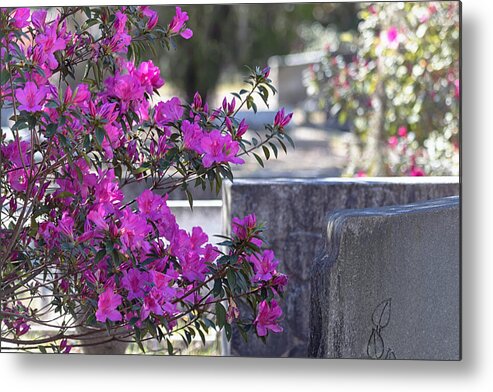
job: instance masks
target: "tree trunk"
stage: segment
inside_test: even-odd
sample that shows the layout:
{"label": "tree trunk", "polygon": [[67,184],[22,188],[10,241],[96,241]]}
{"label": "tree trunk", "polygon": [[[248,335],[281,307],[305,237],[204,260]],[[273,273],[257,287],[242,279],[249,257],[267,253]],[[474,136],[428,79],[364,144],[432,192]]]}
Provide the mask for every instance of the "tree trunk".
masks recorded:
{"label": "tree trunk", "polygon": [[387,102],[385,90],[384,63],[382,59],[378,59],[377,68],[377,81],[375,91],[372,100],[373,115],[371,117],[367,137],[367,142],[364,154],[364,162],[367,162],[367,174],[373,176],[382,176],[386,175],[385,158],[386,141],[385,118],[387,107]]}

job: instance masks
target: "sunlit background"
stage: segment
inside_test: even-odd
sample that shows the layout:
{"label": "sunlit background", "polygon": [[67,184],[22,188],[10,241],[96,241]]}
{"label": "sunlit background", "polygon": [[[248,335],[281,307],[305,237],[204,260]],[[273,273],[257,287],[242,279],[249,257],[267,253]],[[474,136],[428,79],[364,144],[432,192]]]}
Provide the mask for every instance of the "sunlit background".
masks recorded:
{"label": "sunlit background", "polygon": [[[458,2],[439,2],[288,4],[191,5],[183,7],[190,15],[189,25],[195,33],[192,39],[179,41],[170,51],[149,54],[160,66],[168,82],[163,89],[163,97],[177,94],[188,100],[197,91],[218,107],[225,94],[243,89],[242,80],[247,71],[246,66],[270,66],[272,78],[279,91],[267,107],[258,99],[260,114],[244,113],[254,129],[270,119],[280,106],[295,112],[294,123],[289,130],[297,148],[278,160],[269,160],[263,170],[254,159],[236,170],[236,177],[287,177],[459,175],[459,15]],[[174,7],[162,6],[158,8],[162,23],[166,23],[174,14]]]}

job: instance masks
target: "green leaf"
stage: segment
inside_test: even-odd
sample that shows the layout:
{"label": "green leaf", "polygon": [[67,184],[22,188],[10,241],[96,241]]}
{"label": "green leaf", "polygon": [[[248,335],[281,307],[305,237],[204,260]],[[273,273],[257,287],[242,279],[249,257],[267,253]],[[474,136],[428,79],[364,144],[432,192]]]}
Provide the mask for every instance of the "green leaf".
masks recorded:
{"label": "green leaf", "polygon": [[136,341],[136,342],[140,350],[144,353],[145,353],[145,350],[143,345],[141,341],[139,340]]}
{"label": "green leaf", "polygon": [[223,328],[226,323],[226,311],[224,307],[221,303],[217,302],[215,308],[216,312],[216,316],[217,324],[219,328]]}
{"label": "green leaf", "polygon": [[193,197],[191,192],[187,189],[186,188],[185,192],[191,209],[193,210]]}
{"label": "green leaf", "polygon": [[286,155],[287,153],[287,148],[283,141],[279,139],[278,141],[285,153]]}
{"label": "green leaf", "polygon": [[293,141],[289,135],[288,134],[284,134],[285,137],[291,145],[293,149],[295,149],[295,145]]}
{"label": "green leaf", "polygon": [[94,264],[97,264],[106,254],[106,250],[104,249],[99,251],[98,251],[94,259]]}
{"label": "green leaf", "polygon": [[215,298],[216,296],[216,298],[221,296],[223,290],[222,287],[222,280],[220,279],[215,279],[213,288],[212,293]]}
{"label": "green leaf", "polygon": [[260,156],[255,153],[253,153],[253,154],[257,161],[260,165],[262,167],[264,167],[264,164]]}
{"label": "green leaf", "polygon": [[197,328],[197,330],[199,334],[203,344],[205,347],[206,341],[205,336],[201,329]]}
{"label": "green leaf", "polygon": [[62,191],[56,195],[56,198],[61,198],[59,199],[71,197],[75,198],[76,196],[72,193],[68,191]]}
{"label": "green leaf", "polygon": [[278,158],[278,151],[277,147],[274,143],[270,142],[268,143],[272,149],[276,159]]}
{"label": "green leaf", "polygon": [[3,85],[7,83],[7,82],[10,78],[10,73],[6,70],[2,70],[0,74],[0,84]]}
{"label": "green leaf", "polygon": [[266,160],[269,160],[270,156],[270,152],[268,148],[265,145],[263,146],[262,147]]}
{"label": "green leaf", "polygon": [[230,270],[229,268],[226,275],[230,288],[234,291],[235,291],[236,283],[236,275],[234,271],[230,268]]}
{"label": "green leaf", "polygon": [[169,339],[165,340],[167,341],[167,347],[168,353],[169,355],[173,355],[173,346],[170,340]]}
{"label": "green leaf", "polygon": [[105,131],[103,128],[99,127],[98,126],[95,130],[95,134],[96,140],[100,146],[101,145],[102,145],[105,135]]}
{"label": "green leaf", "polygon": [[226,323],[224,330],[225,328],[225,331],[226,337],[228,341],[231,341],[232,335],[232,330],[231,325],[227,324]]}

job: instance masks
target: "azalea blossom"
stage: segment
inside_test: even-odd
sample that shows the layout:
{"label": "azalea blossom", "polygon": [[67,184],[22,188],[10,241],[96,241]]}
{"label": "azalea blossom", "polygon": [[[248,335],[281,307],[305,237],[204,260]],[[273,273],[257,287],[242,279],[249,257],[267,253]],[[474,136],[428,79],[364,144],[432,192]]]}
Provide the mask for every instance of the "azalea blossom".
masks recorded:
{"label": "azalea blossom", "polygon": [[145,239],[151,228],[150,227],[144,218],[127,208],[123,211],[123,215],[121,219],[120,236],[124,249],[136,249],[141,248],[148,249],[149,246]]}
{"label": "azalea blossom", "polygon": [[256,327],[257,334],[260,336],[266,336],[269,330],[276,333],[284,331],[283,328],[278,324],[278,320],[282,315],[282,311],[278,304],[276,300],[272,300],[270,304],[265,300],[260,302],[257,309],[257,316],[254,321],[254,324]]}
{"label": "azalea blossom", "polygon": [[122,320],[122,315],[117,309],[122,303],[122,297],[118,294],[115,293],[113,288],[109,287],[103,292],[99,296],[98,303],[98,307],[96,313],[96,320],[100,322],[106,322],[106,320],[117,322]]}
{"label": "azalea blossom", "polygon": [[57,27],[56,23],[49,24],[51,25],[46,25],[43,33],[37,35],[35,41],[39,46],[43,53],[46,58],[46,61],[50,69],[56,69],[58,66],[58,62],[54,54],[56,52],[65,49],[66,45],[65,40],[59,37],[57,33]]}
{"label": "azalea blossom", "polygon": [[199,124],[185,120],[182,124],[181,128],[183,133],[183,144],[186,149],[189,149],[201,154],[204,152],[202,145],[202,140],[205,136],[203,131]]}
{"label": "azalea blossom", "polygon": [[130,300],[137,298],[142,298],[145,292],[144,289],[148,280],[148,274],[135,268],[133,268],[123,272],[122,285],[128,292],[127,299]]}
{"label": "azalea blossom", "polygon": [[294,113],[285,114],[285,110],[286,109],[282,108],[276,114],[274,121],[274,126],[279,128],[282,129],[288,125],[292,118],[293,114]]}
{"label": "azalea blossom", "polygon": [[[91,8],[73,8],[74,14],[55,10],[53,17],[43,10],[18,9],[7,13],[4,21],[9,32],[1,54],[12,51],[10,62],[16,66],[6,68],[8,78],[3,87],[6,107],[15,109],[19,130],[29,130],[29,139],[12,132],[14,140],[0,140],[1,164],[6,189],[0,200],[14,226],[19,216],[19,229],[0,233],[0,241],[9,251],[7,263],[16,262],[14,270],[33,268],[28,257],[35,261],[39,281],[51,282],[47,287],[65,297],[59,321],[67,321],[66,328],[85,322],[62,312],[83,307],[92,328],[104,331],[103,322],[111,330],[125,330],[137,340],[153,326],[170,335],[192,312],[199,322],[193,328],[214,317],[214,303],[220,300],[231,304],[227,316],[228,323],[238,322],[239,312],[234,299],[237,295],[260,304],[254,324],[259,334],[275,329],[277,311],[272,300],[286,288],[287,278],[276,270],[278,263],[273,252],[262,249],[261,227],[253,214],[241,219],[235,218],[230,244],[219,250],[202,228],[182,229],[168,204],[169,193],[198,176],[212,185],[211,174],[229,178],[230,165],[243,163],[241,147],[249,143],[243,138],[248,129],[247,121],[236,118],[239,102],[234,98],[210,113],[208,103],[197,92],[190,103],[177,97],[155,104],[155,93],[164,83],[159,68],[151,61],[138,61],[125,55],[133,39],[146,40],[158,21],[158,13],[147,6],[129,7],[123,6],[99,12]],[[1,321],[14,340],[30,330],[23,312],[36,320],[37,312],[19,305],[14,309],[0,308],[15,315]],[[176,6],[176,14],[167,29],[155,29],[151,34],[160,39],[191,38],[192,32],[187,28],[188,14]],[[56,352],[70,352],[66,333],[56,337],[49,347]],[[273,139],[291,118],[281,111],[275,128],[267,127]],[[70,77],[76,65],[82,67],[94,64],[79,84]],[[251,74],[267,87],[268,68]],[[105,28],[80,28],[86,20],[95,20]],[[130,183],[144,190],[138,196],[125,191]],[[215,281],[225,288],[219,295],[210,293]],[[254,276],[247,276],[239,268],[248,267],[248,259],[252,264]],[[20,289],[40,290],[29,282]],[[16,303],[17,291],[12,293],[8,303]],[[267,297],[270,303],[262,305]]]}
{"label": "azalea blossom", "polygon": [[28,18],[29,20],[30,14],[30,9],[28,8],[17,8],[13,14],[12,19],[12,23],[15,28],[22,29],[27,26],[29,25]]}
{"label": "azalea blossom", "polygon": [[137,69],[133,73],[139,80],[141,84],[145,89],[148,93],[152,93],[156,89],[161,88],[164,84],[164,80],[160,76],[160,70],[156,65],[155,67],[153,63],[150,59],[149,61],[141,63]]}
{"label": "azalea blossom", "polygon": [[404,126],[400,126],[398,130],[398,135],[403,138],[407,136],[407,128]]}
{"label": "azalea blossom", "polygon": [[176,14],[173,18],[171,22],[168,26],[168,30],[172,33],[178,34],[179,33],[182,37],[186,39],[190,39],[193,35],[192,29],[187,28],[183,29],[184,24],[189,18],[187,12],[182,11],[180,7],[176,7]]}
{"label": "azalea blossom", "polygon": [[163,126],[168,123],[172,123],[182,118],[184,111],[180,100],[178,97],[174,97],[169,100],[164,102],[160,102],[156,105],[155,110],[155,120],[158,125]]}
{"label": "azalea blossom", "polygon": [[149,18],[148,19],[146,26],[147,30],[151,30],[157,25],[158,19],[158,13],[150,8],[149,6],[138,6],[139,9],[145,17]]}
{"label": "azalea blossom", "polygon": [[18,168],[18,169],[13,170],[8,173],[8,179],[11,186],[14,190],[21,192],[26,192],[28,187],[28,175],[26,171],[22,168]]}
{"label": "azalea blossom", "polygon": [[273,276],[279,263],[275,258],[274,252],[271,250],[265,250],[261,255],[257,254],[253,254],[247,259],[253,264],[254,268],[255,275],[253,279],[256,281],[269,281]]}
{"label": "azalea blossom", "polygon": [[203,137],[201,141],[201,146],[204,153],[203,163],[206,168],[210,167],[215,163],[225,163],[229,162],[237,164],[245,163],[242,158],[236,157],[239,150],[239,146],[237,142],[232,140],[231,135],[221,135],[220,130],[214,130],[207,135]]}
{"label": "azalea blossom", "polygon": [[46,96],[47,90],[43,87],[39,88],[34,82],[29,81],[25,84],[24,88],[20,88],[16,90],[16,98],[21,105],[17,106],[19,110],[24,110],[28,112],[36,112],[42,110],[42,104]]}

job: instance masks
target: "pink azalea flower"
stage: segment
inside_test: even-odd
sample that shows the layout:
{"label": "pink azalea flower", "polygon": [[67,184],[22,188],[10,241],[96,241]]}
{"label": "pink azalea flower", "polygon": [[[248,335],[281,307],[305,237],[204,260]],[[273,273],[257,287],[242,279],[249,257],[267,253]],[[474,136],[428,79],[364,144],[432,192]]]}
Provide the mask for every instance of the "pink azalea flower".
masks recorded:
{"label": "pink azalea flower", "polygon": [[168,150],[172,147],[168,142],[168,137],[167,135],[163,135],[158,138],[158,143],[156,144],[154,140],[151,141],[150,146],[150,152],[151,156],[159,158],[159,157],[163,157]]}
{"label": "pink azalea flower", "polygon": [[21,29],[29,25],[28,18],[29,20],[30,14],[30,9],[28,8],[17,8],[14,13],[12,17],[13,21],[12,22],[13,26],[19,29]]}
{"label": "pink azalea flower", "polygon": [[207,270],[207,266],[202,258],[196,253],[192,252],[188,252],[186,256],[181,261],[182,273],[183,277],[191,282],[196,281],[203,281],[205,278],[205,274]]}
{"label": "pink azalea flower", "polygon": [[60,343],[60,352],[67,354],[71,352],[72,346],[67,344],[67,339],[62,339]]}
{"label": "pink azalea flower", "polygon": [[159,302],[161,296],[160,295],[159,291],[153,288],[144,298],[144,304],[141,309],[141,320],[145,320],[152,313],[156,315],[163,315],[164,313],[163,309]]}
{"label": "pink azalea flower", "polygon": [[69,85],[65,91],[63,103],[68,106],[68,105],[75,104],[81,106],[86,106],[91,96],[89,88],[86,84],[81,84],[77,86],[74,93]]}
{"label": "pink azalea flower", "polygon": [[404,126],[402,126],[398,128],[398,135],[401,137],[406,137],[407,135],[407,128]]}
{"label": "pink azalea flower", "polygon": [[106,214],[102,206],[98,206],[98,208],[91,210],[88,214],[86,218],[86,222],[91,222],[95,225],[98,230],[105,231],[109,230],[109,226],[105,219]]}
{"label": "pink azalea flower", "polygon": [[148,273],[146,272],[140,271],[134,268],[127,271],[124,271],[122,281],[121,279],[122,287],[128,291],[127,299],[130,300],[137,298],[142,298],[144,295],[144,288],[148,280]]}
{"label": "pink azalea flower", "polygon": [[47,10],[40,9],[33,12],[31,17],[31,21],[33,25],[37,30],[42,31],[44,30],[46,23]]}
{"label": "pink azalea flower", "polygon": [[20,88],[16,90],[16,98],[20,104],[18,108],[20,110],[25,110],[29,112],[36,112],[42,110],[42,103],[46,96],[47,91],[45,87],[38,88],[38,86],[33,82],[29,81],[25,83],[24,89]]}
{"label": "pink azalea flower", "polygon": [[247,125],[245,119],[243,119],[238,126],[235,136],[236,139],[241,139],[241,137],[245,134],[248,129],[248,123]]}
{"label": "pink azalea flower", "polygon": [[118,34],[126,31],[126,24],[128,19],[126,15],[122,12],[118,10],[115,14],[115,17],[113,26]]}
{"label": "pink azalea flower", "polygon": [[210,167],[215,163],[225,163],[230,162],[236,164],[240,164],[244,163],[244,160],[236,156],[240,147],[237,142],[232,140],[231,135],[221,135],[220,130],[214,130],[203,137],[201,141],[201,145],[202,149],[205,154],[203,158],[203,163],[206,168]]}
{"label": "pink azalea flower", "polygon": [[201,144],[202,139],[205,137],[200,125],[196,123],[192,123],[185,119],[182,124],[183,140],[185,148],[192,150],[200,154],[204,151]]}
{"label": "pink azalea flower", "polygon": [[182,118],[184,111],[183,107],[181,106],[181,102],[178,97],[174,97],[169,100],[165,102],[160,102],[156,105],[155,110],[155,120],[158,125],[163,126],[168,123],[172,123]]}
{"label": "pink azalea flower", "polygon": [[276,333],[284,331],[282,327],[278,325],[278,319],[282,316],[282,311],[278,304],[276,300],[272,300],[270,304],[266,300],[260,302],[257,309],[257,316],[254,321],[254,324],[256,327],[257,334],[260,336],[266,336],[269,330]]}
{"label": "pink azalea flower", "polygon": [[158,291],[163,291],[168,287],[172,280],[172,278],[166,274],[164,274],[154,270],[150,272],[151,279],[154,286]]}
{"label": "pink azalea flower", "polygon": [[17,319],[14,323],[13,325],[16,331],[17,336],[20,336],[25,334],[29,331],[30,327],[24,319]]}
{"label": "pink azalea flower", "polygon": [[[3,156],[6,161],[12,163],[14,166],[19,167],[23,166],[23,161],[27,165],[29,165],[31,161],[29,152],[30,148],[30,143],[26,141],[20,141],[20,142],[16,139],[15,141],[11,141],[8,145],[4,146],[2,144],[1,148]],[[19,149],[19,144],[20,146],[20,152]]]}
{"label": "pink azalea flower", "polygon": [[152,30],[156,25],[158,21],[158,13],[150,8],[149,6],[140,6],[139,9],[142,13],[142,14],[148,18],[148,20],[146,26],[147,30]]}
{"label": "pink azalea flower", "polygon": [[234,234],[241,240],[247,239],[251,230],[256,227],[256,218],[255,214],[250,214],[241,219],[235,216],[232,221],[232,229]]}
{"label": "pink azalea flower", "polygon": [[172,33],[178,34],[179,33],[183,38],[188,39],[192,37],[193,33],[191,29],[182,29],[185,23],[189,18],[187,12],[183,12],[180,7],[176,7],[176,14],[173,18],[171,22],[168,26],[168,30]]}
{"label": "pink azalea flower", "polygon": [[268,78],[270,74],[271,68],[267,66],[268,67],[265,67],[262,71],[263,76],[264,78]]}
{"label": "pink azalea flower", "polygon": [[125,249],[149,249],[149,244],[144,240],[152,228],[147,223],[146,219],[126,208],[123,212],[123,217],[121,218],[120,237],[123,245]]}
{"label": "pink azalea flower", "polygon": [[186,231],[177,227],[172,233],[172,236],[168,239],[170,243],[168,250],[169,254],[176,257],[180,259],[184,259],[188,253],[190,245],[190,237]]}
{"label": "pink azalea flower", "polygon": [[254,281],[268,281],[272,278],[279,263],[279,262],[275,257],[273,250],[265,250],[262,255],[254,254],[248,257],[248,261],[253,263],[255,272]]}
{"label": "pink azalea flower", "polygon": [[69,214],[66,210],[64,213],[63,211],[62,217],[58,222],[58,231],[67,236],[68,237],[73,238],[74,220]]}
{"label": "pink azalea flower", "polygon": [[[107,136],[105,136],[101,145],[105,153],[105,156],[109,159],[113,159],[113,150],[121,146],[123,141],[123,135],[124,137],[123,131],[120,126],[115,126],[112,124],[106,124],[104,128],[106,132]],[[109,136],[109,141],[108,139]]]}
{"label": "pink azalea flower", "polygon": [[234,97],[231,102],[232,103],[228,103],[226,97],[224,97],[222,104],[223,111],[228,115],[232,115],[234,112],[235,107],[236,105],[236,101]]}
{"label": "pink azalea flower", "polygon": [[164,80],[160,76],[160,71],[159,67],[155,66],[151,60],[146,62],[142,62],[139,66],[134,72],[137,77],[142,85],[145,86],[146,91],[150,94],[152,93],[154,89],[158,89],[164,85]]}
{"label": "pink azalea flower", "polygon": [[113,123],[118,117],[118,111],[116,110],[117,104],[115,103],[104,103],[99,107],[94,104],[93,101],[89,101],[88,107],[90,116],[94,118],[96,121],[100,122],[109,123]]}
{"label": "pink azalea flower", "polygon": [[117,75],[114,77],[110,77],[105,80],[105,84],[107,89],[106,95],[118,98],[121,102],[121,112],[127,112],[130,102],[134,100],[139,100],[143,99],[144,89],[136,76],[131,74],[127,74],[125,75]]}
{"label": "pink azalea flower", "polygon": [[274,277],[272,284],[276,291],[281,293],[284,292],[286,287],[288,283],[288,278],[285,274],[277,273]]}
{"label": "pink azalea flower", "polygon": [[19,192],[26,192],[28,187],[28,176],[25,170],[21,168],[15,170],[13,170],[8,173],[8,179],[10,184],[13,189]]}
{"label": "pink azalea flower", "polygon": [[277,113],[274,120],[274,127],[277,127],[281,129],[281,130],[288,125],[292,118],[293,114],[294,113],[285,114],[285,109],[281,108]]}
{"label": "pink azalea flower", "polygon": [[114,321],[114,322],[122,320],[122,315],[116,308],[122,304],[122,297],[114,292],[113,288],[109,287],[103,292],[99,295],[98,302],[98,308],[96,312],[96,317],[97,321],[101,322],[105,322],[107,320]]}
{"label": "pink azalea flower", "polygon": [[58,37],[57,32],[57,23],[53,23],[50,25],[45,26],[45,30],[44,33],[38,34],[35,40],[36,42],[42,50],[46,58],[47,63],[50,69],[55,70],[58,66],[58,62],[53,54],[57,51],[65,49],[66,43],[64,39]]}
{"label": "pink azalea flower", "polygon": [[99,177],[98,182],[94,187],[95,203],[99,203],[103,205],[106,211],[113,212],[115,205],[120,203],[123,200],[124,196],[118,185],[113,169],[103,170],[99,169],[98,176]]}
{"label": "pink azalea flower", "polygon": [[201,247],[208,241],[208,237],[206,233],[204,233],[201,227],[193,227],[191,236],[190,237],[190,249],[195,252],[201,254]]}
{"label": "pink azalea flower", "polygon": [[111,37],[104,40],[101,45],[104,49],[102,50],[106,52],[119,53],[125,53],[128,51],[128,47],[131,43],[131,36],[125,32],[117,32]]}
{"label": "pink azalea flower", "polygon": [[204,249],[203,254],[203,261],[206,263],[210,263],[214,261],[218,256],[220,254],[219,249],[211,244],[207,244]]}
{"label": "pink azalea flower", "polygon": [[387,30],[387,39],[389,43],[392,43],[397,39],[398,35],[398,31],[396,27],[394,25]]}
{"label": "pink azalea flower", "polygon": [[167,199],[167,195],[163,197],[154,193],[146,188],[142,193],[136,200],[141,214],[143,217],[148,218],[154,221],[158,221],[163,219],[168,222],[172,217],[172,213],[166,203]]}
{"label": "pink azalea flower", "polygon": [[193,31],[191,29],[187,28],[179,34],[185,39],[190,39],[193,35]]}
{"label": "pink azalea flower", "polygon": [[423,169],[415,166],[413,165],[411,168],[410,172],[410,176],[425,176],[425,173]]}
{"label": "pink azalea flower", "polygon": [[202,108],[202,103],[203,105],[202,99],[199,93],[197,92],[195,92],[192,105],[192,109],[193,109],[199,112]]}
{"label": "pink azalea flower", "polygon": [[392,136],[388,139],[388,143],[391,148],[395,148],[398,144],[398,138],[396,136]]}

